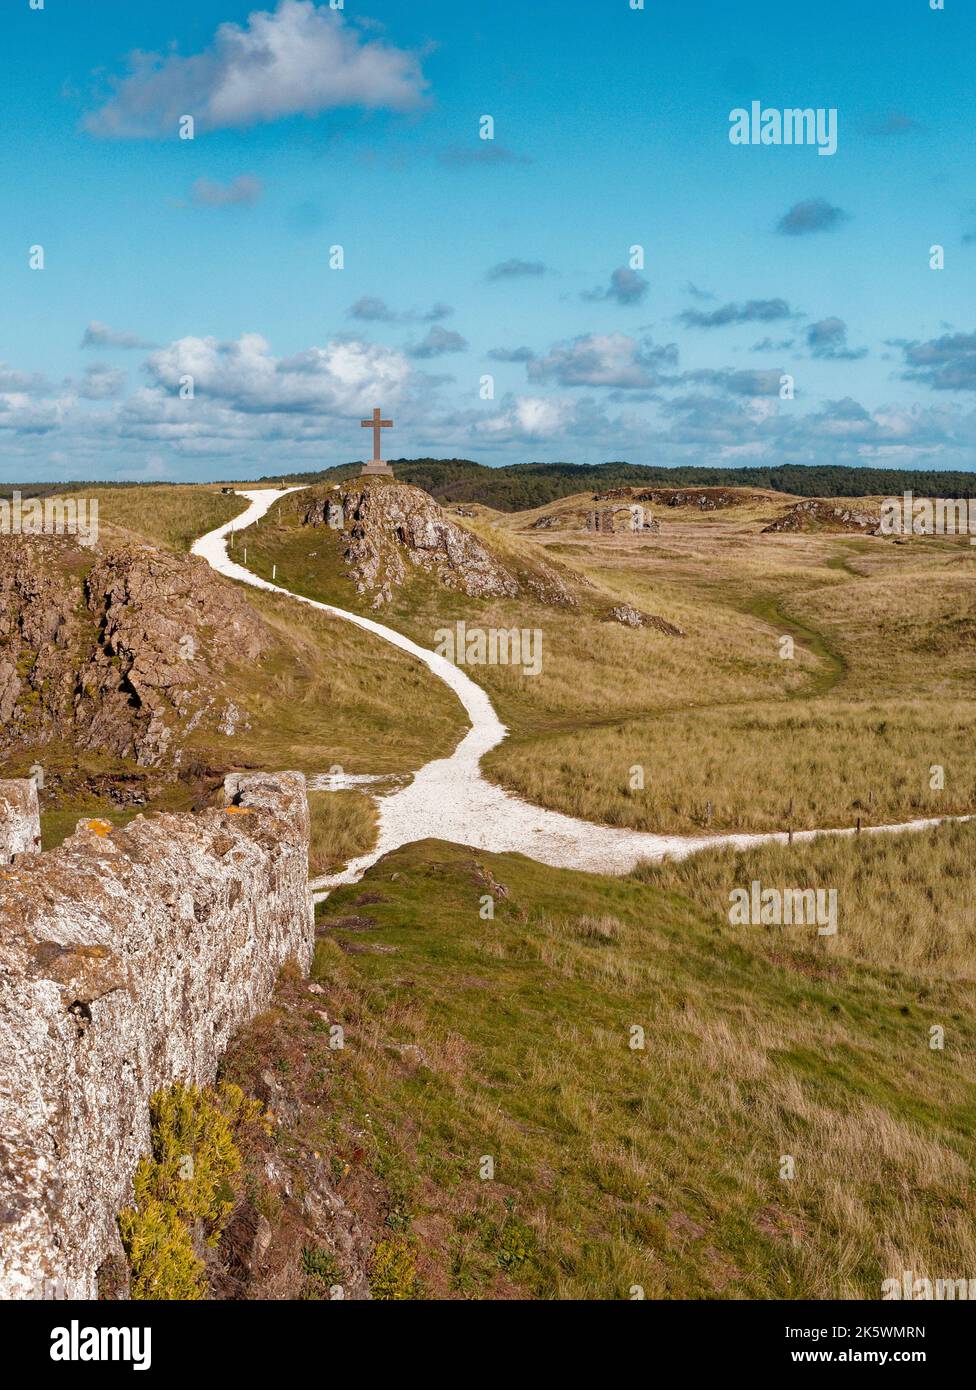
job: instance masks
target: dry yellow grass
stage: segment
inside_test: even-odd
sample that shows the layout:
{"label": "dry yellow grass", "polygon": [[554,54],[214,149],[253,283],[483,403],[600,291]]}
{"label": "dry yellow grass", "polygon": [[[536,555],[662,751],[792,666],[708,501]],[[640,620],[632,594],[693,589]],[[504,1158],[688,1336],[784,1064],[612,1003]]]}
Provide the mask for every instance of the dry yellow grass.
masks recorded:
{"label": "dry yellow grass", "polygon": [[[661,535],[594,536],[578,531],[527,530],[532,519],[551,511],[567,516],[590,499],[570,498],[532,515],[450,518],[478,534],[514,568],[543,559],[578,577],[576,610],[521,599],[476,602],[415,575],[382,617],[429,647],[439,630],[461,621],[475,627],[539,629],[544,662],[539,676],[508,665],[469,667],[467,672],[488,690],[511,733],[486,761],[486,772],[532,801],[595,821],[649,830],[762,829],[883,823],[971,810],[976,786],[976,751],[965,734],[971,715],[972,636],[976,632],[975,557],[968,547],[929,539],[896,544],[887,539],[829,534],[762,534],[762,527],[791,500],[761,495],[725,512],[697,514],[696,508],[660,509]],[[276,562],[287,584],[345,607],[363,608],[338,558],[338,538],[298,527],[295,503],[276,508],[251,544],[252,560],[262,574]],[[611,607],[622,601],[678,625],[684,638],[605,621]],[[935,765],[945,769],[945,788],[931,786]],[[631,787],[631,768],[644,770],[644,788]],[[781,657],[787,636],[795,643],[789,660]]]}
{"label": "dry yellow grass", "polygon": [[[644,710],[619,719],[609,699],[602,721],[588,717],[593,679],[584,623],[572,655],[550,647],[567,686],[580,691],[581,718],[558,727],[526,719],[524,707],[510,720],[514,737],[488,757],[486,768],[496,778],[534,801],[604,823],[679,832],[700,829],[764,829],[894,822],[928,815],[965,813],[976,807],[976,751],[965,733],[972,720],[973,636],[976,632],[975,557],[967,546],[924,540],[897,545],[882,539],[825,535],[761,535],[762,515],[750,520],[737,512],[665,523],[658,538],[555,536],[542,543],[601,587],[649,612],[665,612],[687,631],[679,671],[663,638],[645,665]],[[793,660],[780,659],[780,637],[795,639]],[[644,790],[631,788],[631,768],[644,768]],[[644,633],[623,633],[622,641],[633,653]],[[944,790],[932,786],[932,767],[944,768]],[[618,652],[622,689],[631,675]]]}
{"label": "dry yellow grass", "polygon": [[419,662],[345,622],[297,605],[287,598],[247,590],[248,599],[278,634],[279,644],[273,658],[255,669],[240,667],[238,693],[251,718],[251,727],[226,742],[238,760],[265,767],[293,767],[308,774],[324,773],[337,766],[350,773],[411,772],[431,758],[451,751],[466,727],[464,711],[452,693]]}
{"label": "dry yellow grass", "polygon": [[[772,844],[741,852],[718,849],[697,854],[683,861],[641,865],[634,875],[641,881],[691,899],[710,915],[726,939],[749,938],[749,944],[800,956],[814,952],[822,964],[841,958],[866,963],[884,972],[903,972],[924,983],[927,996],[937,981],[965,982],[967,987],[976,985],[976,923],[970,906],[976,894],[976,824],[964,823],[904,834],[824,837],[791,846]],[[756,880],[765,886],[837,889],[838,929],[836,936],[819,937],[815,927],[731,927],[727,921],[732,888],[747,887]]]}
{"label": "dry yellow grass", "polygon": [[[186,740],[182,781],[170,782],[148,776],[156,785],[138,810],[187,810],[227,769],[296,769],[312,777],[338,768],[348,773],[403,773],[413,771],[435,756],[449,754],[466,728],[463,709],[450,691],[417,662],[342,621],[297,608],[289,599],[249,592],[249,598],[274,632],[272,652],[258,665],[239,665],[228,677],[229,689],[246,716],[232,736],[217,735],[212,729],[198,729]],[[109,778],[146,778],[145,771],[116,758],[59,744],[43,746],[42,761],[61,788],[56,807],[44,816],[45,849],[59,843],[82,815],[103,815],[120,825],[136,811],[120,811],[110,795]],[[373,805],[365,795],[328,793],[321,798],[323,808],[332,796],[333,809],[320,811],[318,855],[325,861],[322,873],[372,845]],[[25,776],[37,753],[20,751],[5,765],[5,776]],[[102,794],[91,790],[96,783],[105,783]]]}
{"label": "dry yellow grass", "polygon": [[118,528],[170,549],[187,551],[196,538],[232,519],[247,508],[246,500],[238,496],[222,494],[220,487],[176,484],[120,487],[98,487],[90,493],[99,503],[99,525]]}
{"label": "dry yellow grass", "polygon": [[310,876],[315,877],[338,871],[350,860],[368,851],[375,844],[377,815],[374,800],[357,791],[321,792],[311,791],[308,798],[311,823],[309,854]]}
{"label": "dry yellow grass", "polygon": [[[486,758],[486,771],[527,799],[605,824],[672,833],[801,829],[901,823],[912,819],[976,812],[976,750],[971,741],[973,706],[956,699],[937,704],[917,700],[859,703],[823,700],[664,712],[653,719],[641,718],[503,745]],[[942,767],[944,780],[931,770]]]}
{"label": "dry yellow grass", "polygon": [[[617,558],[624,569],[605,566],[605,552],[598,552],[592,573],[584,555],[545,552],[541,558],[584,571],[591,584],[578,587],[579,608],[552,606],[528,598],[500,601],[471,599],[419,574],[411,574],[409,586],[377,615],[356,591],[337,556],[342,537],[321,527],[311,530],[297,525],[297,504],[285,502],[273,508],[259,530],[248,534],[249,566],[269,576],[274,562],[280,581],[299,592],[379,617],[426,646],[435,646],[437,631],[463,619],[469,626],[540,629],[543,636],[544,667],[537,677],[508,666],[475,666],[468,672],[490,691],[514,730],[544,728],[702,702],[776,698],[785,691],[803,691],[816,680],[818,657],[802,647],[788,667],[777,659],[778,627],[719,590],[696,589],[689,595],[685,583],[651,581],[645,593],[640,589],[648,564],[662,559],[649,545]],[[666,637],[651,629],[636,631],[606,619],[612,606],[626,597],[688,632],[686,639]],[[503,531],[493,538],[488,524],[451,516],[492,542],[506,560],[533,562],[541,553],[536,541]]]}

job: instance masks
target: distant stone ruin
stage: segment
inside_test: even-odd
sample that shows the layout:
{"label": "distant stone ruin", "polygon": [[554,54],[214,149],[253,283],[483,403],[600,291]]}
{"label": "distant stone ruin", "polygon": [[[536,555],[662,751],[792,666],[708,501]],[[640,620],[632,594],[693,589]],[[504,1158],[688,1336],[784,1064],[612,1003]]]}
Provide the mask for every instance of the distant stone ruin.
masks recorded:
{"label": "distant stone ruin", "polygon": [[646,614],[626,602],[611,608],[604,621],[614,621],[635,629],[644,628],[652,629],[667,636],[683,637],[685,633],[678,627],[660,616]]}
{"label": "distant stone ruin", "polygon": [[614,533],[615,529],[614,514],[610,507],[596,510],[592,510],[587,513],[587,531],[594,533]]}
{"label": "distant stone ruin", "polygon": [[594,502],[616,501],[621,504],[625,502],[637,503],[648,502],[673,508],[695,507],[700,511],[714,511],[764,500],[775,499],[775,495],[755,489],[720,487],[706,487],[685,489],[663,488],[639,488],[624,486],[593,494]]}
{"label": "distant stone ruin", "polygon": [[[149,1101],[154,1092],[177,1081],[200,1085],[212,1082],[231,1037],[265,1007],[286,961],[307,972],[315,941],[308,882],[309,823],[305,779],[299,772],[227,776],[224,807],[200,813],[139,816],[120,830],[101,820],[84,820],[62,847],[44,854],[14,848],[12,866],[0,871],[0,1299],[96,1297],[99,1268],[121,1250],[116,1215],[133,1199],[132,1180],[139,1158],[149,1150]],[[6,848],[37,843],[36,791],[29,782],[0,784]]]}
{"label": "distant stone ruin", "polygon": [[592,533],[613,534],[617,532],[645,533],[658,534],[661,526],[640,504],[630,504],[624,507],[608,507],[590,510],[586,518],[586,530]]}

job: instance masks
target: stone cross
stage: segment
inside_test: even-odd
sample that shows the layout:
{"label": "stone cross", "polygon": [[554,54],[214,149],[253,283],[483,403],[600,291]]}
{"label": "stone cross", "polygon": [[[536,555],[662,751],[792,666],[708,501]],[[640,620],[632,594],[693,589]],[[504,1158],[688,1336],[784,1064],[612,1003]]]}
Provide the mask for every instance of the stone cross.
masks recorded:
{"label": "stone cross", "polygon": [[385,428],[392,428],[394,421],[382,419],[382,411],[378,407],[374,409],[372,418],[361,422],[362,428],[372,428],[374,435],[373,455],[372,464],[382,464],[381,449],[381,431]]}

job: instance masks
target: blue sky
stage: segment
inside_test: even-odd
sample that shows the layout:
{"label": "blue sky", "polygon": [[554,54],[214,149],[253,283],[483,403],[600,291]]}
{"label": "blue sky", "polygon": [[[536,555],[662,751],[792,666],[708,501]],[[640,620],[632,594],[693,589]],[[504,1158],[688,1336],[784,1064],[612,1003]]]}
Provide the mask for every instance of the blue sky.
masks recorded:
{"label": "blue sky", "polygon": [[[976,8],[959,0],[933,11],[928,0],[650,0],[638,11],[626,0],[396,0],[348,0],[340,10],[311,0],[170,0],[166,3],[7,0],[0,23],[4,118],[0,133],[0,479],[247,477],[362,458],[369,440],[357,423],[377,403],[398,421],[388,456],[468,456],[489,464],[555,459],[709,465],[798,462],[970,468],[976,440],[976,180],[973,169]],[[839,148],[730,144],[730,112],[756,101],[767,109],[836,108]],[[195,139],[177,138],[181,115],[194,115]],[[945,269],[930,269],[930,246],[944,246]],[[494,117],[494,141],[479,138],[482,116]],[[29,248],[43,246],[44,270],[30,268]],[[333,245],[343,246],[344,269],[329,268]],[[644,269],[631,269],[632,246],[644,247]],[[795,399],[782,398],[784,375],[794,378]]]}

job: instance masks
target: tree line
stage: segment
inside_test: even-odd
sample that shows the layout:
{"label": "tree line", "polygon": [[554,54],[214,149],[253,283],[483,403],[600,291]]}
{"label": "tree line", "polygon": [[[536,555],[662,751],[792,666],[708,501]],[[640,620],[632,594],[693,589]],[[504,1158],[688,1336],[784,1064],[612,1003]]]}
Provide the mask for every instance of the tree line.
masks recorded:
{"label": "tree line", "polygon": [[[976,472],[878,469],[846,466],[792,465],[731,468],[637,465],[619,461],[587,466],[569,462],[517,464],[494,468],[466,459],[439,460],[425,458],[390,460],[400,480],[421,488],[442,502],[480,503],[505,512],[528,510],[575,493],[624,486],[716,486],[763,489],[805,497],[885,497],[911,491],[918,497],[965,498],[976,497]],[[357,475],[362,465],[358,461],[317,472],[260,479],[265,483],[345,481]]]}

